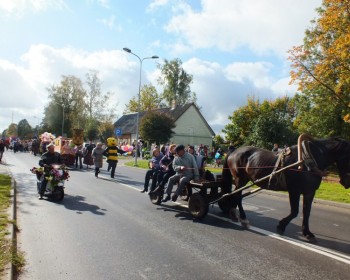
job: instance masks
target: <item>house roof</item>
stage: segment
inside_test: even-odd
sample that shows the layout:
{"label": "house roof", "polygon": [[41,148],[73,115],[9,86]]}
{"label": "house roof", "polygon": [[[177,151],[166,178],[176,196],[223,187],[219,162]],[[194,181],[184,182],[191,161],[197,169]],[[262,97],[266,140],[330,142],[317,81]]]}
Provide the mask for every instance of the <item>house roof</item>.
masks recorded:
{"label": "house roof", "polygon": [[[214,136],[215,134],[199,110],[195,103],[188,103],[183,105],[176,105],[173,109],[172,107],[162,108],[158,108],[151,111],[160,113],[164,113],[168,115],[176,121],[179,118],[192,106],[196,109],[199,115],[210,131]],[[120,128],[123,134],[135,134],[136,132],[137,112],[133,113],[125,114],[114,123],[114,127]],[[141,120],[143,116],[147,114],[147,110],[140,113],[139,118]]]}

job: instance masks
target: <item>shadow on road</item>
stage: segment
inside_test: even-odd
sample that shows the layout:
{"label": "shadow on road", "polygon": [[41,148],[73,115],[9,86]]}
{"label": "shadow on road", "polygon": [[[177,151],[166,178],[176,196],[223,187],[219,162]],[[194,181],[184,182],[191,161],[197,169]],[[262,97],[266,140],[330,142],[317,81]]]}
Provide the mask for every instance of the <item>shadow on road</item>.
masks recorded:
{"label": "shadow on road", "polygon": [[85,197],[81,196],[74,196],[68,195],[66,194],[64,198],[64,203],[61,204],[63,205],[66,209],[76,211],[78,215],[83,213],[82,212],[88,211],[94,214],[99,215],[105,215],[106,209],[103,209],[95,205],[85,202]]}

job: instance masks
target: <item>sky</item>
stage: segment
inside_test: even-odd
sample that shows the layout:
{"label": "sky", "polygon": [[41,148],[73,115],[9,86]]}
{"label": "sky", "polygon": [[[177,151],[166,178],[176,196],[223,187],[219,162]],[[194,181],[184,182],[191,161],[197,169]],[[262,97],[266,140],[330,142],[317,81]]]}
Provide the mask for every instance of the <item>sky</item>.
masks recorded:
{"label": "sky", "polygon": [[86,87],[86,74],[91,70],[96,70],[102,83],[102,93],[111,92],[117,107],[117,117],[120,117],[130,99],[138,95],[140,62],[136,56],[123,51],[124,46],[141,58],[156,55],[160,58],[143,60],[141,84],[152,84],[161,92],[162,88],[156,83],[160,74],[157,64],[167,60],[180,59],[184,70],[193,76],[191,90],[197,94],[197,103],[203,115],[216,134],[222,134],[222,130],[229,122],[228,117],[240,107],[246,105],[248,96],[263,100],[272,100],[284,96],[294,96],[297,86],[289,84],[290,63],[287,52],[294,46],[301,45],[307,28],[311,27],[311,21],[317,17],[316,8],[321,6],[322,0],[127,0],[0,0],[0,133],[11,124],[26,119],[33,128],[42,121],[44,108],[48,103],[48,88],[59,84],[63,76],[72,75],[81,79]]}

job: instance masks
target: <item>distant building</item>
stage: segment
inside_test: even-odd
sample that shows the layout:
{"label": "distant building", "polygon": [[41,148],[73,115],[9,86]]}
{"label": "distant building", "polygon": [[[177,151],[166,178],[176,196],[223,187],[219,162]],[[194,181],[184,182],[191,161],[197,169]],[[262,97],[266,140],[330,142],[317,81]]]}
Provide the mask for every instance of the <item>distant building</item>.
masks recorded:
{"label": "distant building", "polygon": [[[176,127],[172,130],[175,132],[169,142],[172,143],[197,146],[201,144],[211,146],[213,138],[215,134],[197,107],[194,103],[189,103],[182,105],[174,105],[171,107],[154,109],[153,111],[166,114],[174,119]],[[114,127],[120,131],[121,135],[118,136],[119,142],[123,141],[128,144],[132,144],[136,137],[136,133],[137,113],[130,113],[124,115],[114,123]],[[139,118],[141,123],[141,118],[147,114],[147,112],[140,112]]]}

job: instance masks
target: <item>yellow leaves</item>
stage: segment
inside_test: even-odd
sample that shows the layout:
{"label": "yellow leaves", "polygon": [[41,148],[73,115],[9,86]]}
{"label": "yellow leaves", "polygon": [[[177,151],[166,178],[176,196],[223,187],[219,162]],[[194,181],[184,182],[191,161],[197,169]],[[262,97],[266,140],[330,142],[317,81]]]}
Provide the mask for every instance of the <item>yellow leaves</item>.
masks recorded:
{"label": "yellow leaves", "polygon": [[344,121],[348,123],[350,123],[350,114],[346,114],[343,118]]}

